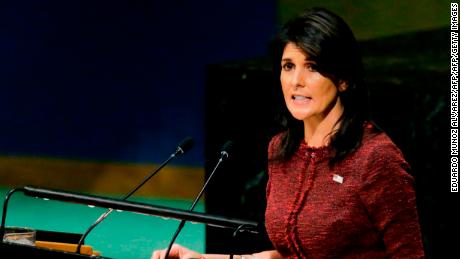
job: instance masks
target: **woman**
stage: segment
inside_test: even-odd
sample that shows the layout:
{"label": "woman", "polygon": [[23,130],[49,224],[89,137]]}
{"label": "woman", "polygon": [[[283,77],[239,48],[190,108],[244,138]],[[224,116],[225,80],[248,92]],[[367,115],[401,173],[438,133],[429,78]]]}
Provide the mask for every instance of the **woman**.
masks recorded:
{"label": "woman", "polygon": [[[287,115],[284,120],[285,131],[273,137],[269,145],[269,179],[267,187],[266,229],[276,250],[234,257],[241,258],[424,258],[424,254],[417,214],[413,180],[408,172],[409,166],[400,151],[385,133],[368,121],[367,91],[363,83],[363,70],[357,43],[347,24],[338,16],[324,9],[315,8],[305,11],[287,23],[283,28],[278,39],[280,69],[279,74]],[[183,258],[228,258],[228,255],[201,255],[176,244],[171,251],[170,257]],[[164,251],[155,251],[152,258],[162,258]]]}

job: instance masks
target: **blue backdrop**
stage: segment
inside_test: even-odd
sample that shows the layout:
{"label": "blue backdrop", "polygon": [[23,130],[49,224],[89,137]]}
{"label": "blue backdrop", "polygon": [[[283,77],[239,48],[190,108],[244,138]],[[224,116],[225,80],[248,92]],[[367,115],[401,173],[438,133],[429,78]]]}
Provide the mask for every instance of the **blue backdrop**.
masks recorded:
{"label": "blue backdrop", "polygon": [[207,64],[218,63],[264,55],[269,41],[276,29],[276,1],[210,1],[111,1],[105,0],[95,1],[22,0],[18,1],[1,1],[0,9],[0,154],[26,155],[136,162],[161,162],[172,152],[178,142],[188,135],[196,138],[197,146],[192,152],[174,163],[201,167],[204,161],[204,100],[205,68]]}

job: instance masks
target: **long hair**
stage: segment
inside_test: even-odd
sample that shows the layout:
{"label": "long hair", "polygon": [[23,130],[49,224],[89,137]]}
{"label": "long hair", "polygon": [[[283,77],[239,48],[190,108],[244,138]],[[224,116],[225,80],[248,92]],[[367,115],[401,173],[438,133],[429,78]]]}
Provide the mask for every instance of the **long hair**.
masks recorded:
{"label": "long hair", "polygon": [[[323,8],[315,8],[306,10],[286,23],[273,43],[275,54],[274,66],[276,70],[274,74],[279,76],[281,69],[280,62],[284,48],[287,43],[293,43],[308,55],[311,60],[316,62],[318,72],[335,82],[344,81],[348,86],[345,91],[339,92],[339,96],[345,110],[338,121],[340,125],[336,131],[332,133],[330,144],[334,151],[334,157],[330,160],[331,164],[343,159],[346,155],[354,151],[361,144],[364,128],[364,124],[368,119],[368,92],[364,80],[362,60],[357,42],[351,30],[344,20],[337,15]],[[283,160],[290,158],[297,148],[304,137],[303,122],[293,118],[284,104],[281,113],[281,122],[285,132],[282,137],[281,144],[277,158]]]}

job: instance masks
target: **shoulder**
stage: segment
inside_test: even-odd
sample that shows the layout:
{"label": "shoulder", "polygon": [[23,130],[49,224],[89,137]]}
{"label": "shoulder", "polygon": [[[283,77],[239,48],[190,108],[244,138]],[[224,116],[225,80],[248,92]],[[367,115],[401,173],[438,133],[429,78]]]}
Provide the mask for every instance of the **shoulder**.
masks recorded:
{"label": "shoulder", "polygon": [[366,131],[364,134],[362,144],[360,148],[364,151],[371,154],[374,153],[383,153],[383,151],[389,151],[399,153],[400,151],[398,147],[396,145],[391,139],[385,132],[370,132]]}
{"label": "shoulder", "polygon": [[366,131],[363,137],[362,143],[360,147],[357,151],[356,157],[362,158],[365,165],[363,169],[365,169],[362,176],[364,181],[381,177],[385,178],[389,177],[393,179],[398,179],[407,181],[411,181],[412,177],[410,174],[410,166],[405,159],[403,153],[385,132],[372,132]]}
{"label": "shoulder", "polygon": [[283,132],[281,132],[272,137],[269,143],[268,148],[268,155],[269,159],[270,159],[274,157],[277,152],[278,154],[280,147],[281,149],[282,141],[286,133],[284,130]]}
{"label": "shoulder", "polygon": [[390,159],[394,159],[402,161],[405,161],[403,154],[398,147],[385,132],[372,132],[366,131],[363,137],[362,143],[359,149],[358,149],[360,154],[368,159],[374,160],[378,162],[384,160]]}

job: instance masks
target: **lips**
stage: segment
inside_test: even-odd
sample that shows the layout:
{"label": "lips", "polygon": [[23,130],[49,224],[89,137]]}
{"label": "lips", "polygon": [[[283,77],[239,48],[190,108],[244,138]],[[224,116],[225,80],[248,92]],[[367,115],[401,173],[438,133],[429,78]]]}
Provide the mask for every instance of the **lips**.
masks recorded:
{"label": "lips", "polygon": [[311,97],[304,96],[298,95],[294,95],[293,94],[292,99],[296,101],[300,101],[311,100]]}
{"label": "lips", "polygon": [[292,95],[291,98],[294,104],[298,104],[302,105],[307,104],[310,102],[311,102],[312,98],[308,96],[302,95]]}

